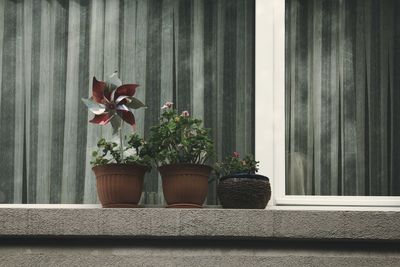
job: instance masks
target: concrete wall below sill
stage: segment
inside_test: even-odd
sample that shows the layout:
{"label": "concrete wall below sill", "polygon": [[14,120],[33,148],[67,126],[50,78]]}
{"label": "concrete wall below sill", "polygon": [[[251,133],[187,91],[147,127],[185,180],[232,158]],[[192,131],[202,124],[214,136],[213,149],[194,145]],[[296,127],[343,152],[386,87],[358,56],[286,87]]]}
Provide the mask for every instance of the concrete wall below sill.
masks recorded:
{"label": "concrete wall below sill", "polygon": [[400,212],[396,210],[382,211],[358,210],[315,210],[279,209],[255,210],[191,209],[109,209],[91,208],[87,209],[37,208],[0,208],[0,266],[346,266],[400,266]]}

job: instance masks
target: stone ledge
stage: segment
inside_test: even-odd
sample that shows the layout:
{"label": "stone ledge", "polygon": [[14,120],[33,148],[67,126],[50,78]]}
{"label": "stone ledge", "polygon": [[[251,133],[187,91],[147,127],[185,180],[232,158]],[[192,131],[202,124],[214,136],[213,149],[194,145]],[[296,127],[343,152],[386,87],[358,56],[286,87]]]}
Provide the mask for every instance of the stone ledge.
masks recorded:
{"label": "stone ledge", "polygon": [[0,237],[18,238],[23,237],[118,237],[141,238],[195,238],[246,239],[250,238],[263,239],[350,240],[400,241],[400,211],[308,210],[285,209],[249,210],[205,209],[169,209],[157,208],[123,209],[79,208],[70,209],[56,208],[0,208]]}

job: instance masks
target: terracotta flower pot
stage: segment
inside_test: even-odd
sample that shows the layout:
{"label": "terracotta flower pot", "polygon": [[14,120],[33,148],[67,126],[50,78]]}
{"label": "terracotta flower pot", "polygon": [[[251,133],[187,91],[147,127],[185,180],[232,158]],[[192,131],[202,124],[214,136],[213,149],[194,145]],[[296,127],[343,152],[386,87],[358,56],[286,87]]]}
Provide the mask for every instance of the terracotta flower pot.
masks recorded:
{"label": "terracotta flower pot", "polygon": [[92,168],[96,176],[97,191],[101,203],[104,208],[134,208],[138,207],[143,188],[143,179],[145,172],[149,170],[147,167],[139,165],[113,164],[109,164],[105,165],[99,165]]}
{"label": "terracotta flower pot", "polygon": [[250,174],[234,174],[220,178],[217,188],[217,194],[223,208],[238,209],[264,209],[271,197],[271,188],[268,177],[260,175]]}
{"label": "terracotta flower pot", "polygon": [[162,177],[162,182],[164,197],[167,203],[167,208],[202,208],[207,195],[208,187],[208,179],[212,170],[211,166],[196,164],[172,164],[159,167],[159,171]]}

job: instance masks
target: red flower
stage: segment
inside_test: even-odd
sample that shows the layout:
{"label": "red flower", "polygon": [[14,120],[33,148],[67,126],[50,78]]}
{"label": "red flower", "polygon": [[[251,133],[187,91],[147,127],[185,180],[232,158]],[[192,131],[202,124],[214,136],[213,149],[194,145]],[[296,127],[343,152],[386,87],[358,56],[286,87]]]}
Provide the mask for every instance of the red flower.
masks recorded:
{"label": "red flower", "polygon": [[240,156],[239,152],[236,152],[236,151],[232,153],[232,157],[239,158]]}
{"label": "red flower", "polygon": [[[104,125],[113,120],[119,120],[118,116],[130,125],[135,126],[135,117],[131,110],[139,108],[144,107],[143,103],[134,97],[133,97],[139,84],[122,84],[122,83],[115,72],[106,82],[102,81],[99,81],[93,76],[92,97],[88,99],[82,99],[91,112],[95,114],[94,118],[90,122],[95,124]],[[118,123],[112,123],[113,127],[118,129],[121,125]]]}

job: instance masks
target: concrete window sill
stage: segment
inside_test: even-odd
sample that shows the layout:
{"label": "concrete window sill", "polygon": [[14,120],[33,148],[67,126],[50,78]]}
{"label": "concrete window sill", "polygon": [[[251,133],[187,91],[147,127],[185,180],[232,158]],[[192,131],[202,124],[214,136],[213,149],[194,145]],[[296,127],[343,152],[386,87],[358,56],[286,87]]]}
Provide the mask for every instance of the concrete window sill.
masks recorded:
{"label": "concrete window sill", "polygon": [[292,239],[319,240],[363,240],[400,241],[400,210],[395,208],[389,209],[364,209],[313,207],[302,208],[296,207],[274,207],[264,210],[191,209],[172,209],[156,208],[134,209],[104,209],[93,207],[80,207],[76,205],[66,205],[67,209],[54,206],[27,208],[20,206],[18,208],[0,207],[0,237],[16,238],[57,237],[97,237],[160,238],[245,239],[288,240]]}

